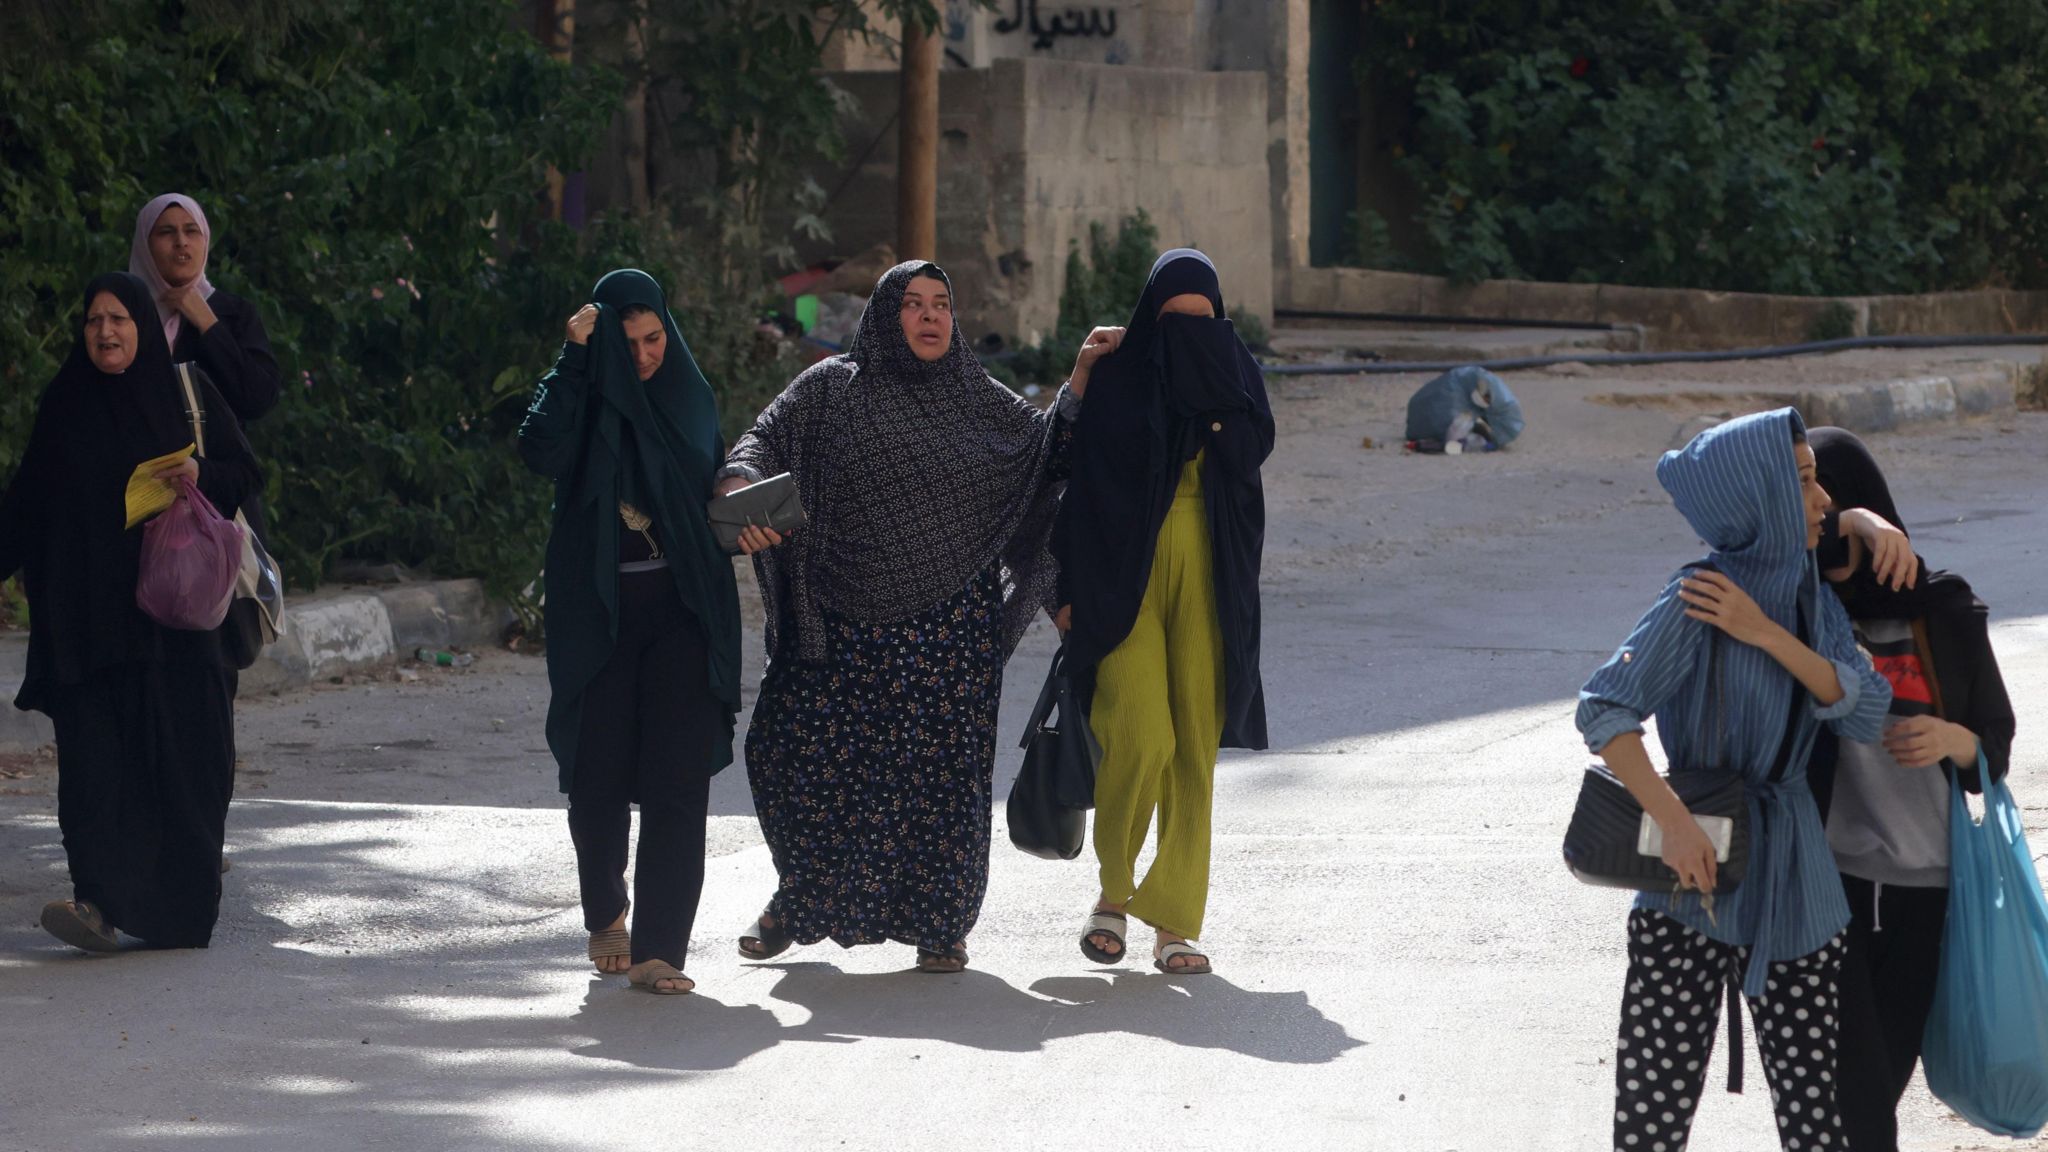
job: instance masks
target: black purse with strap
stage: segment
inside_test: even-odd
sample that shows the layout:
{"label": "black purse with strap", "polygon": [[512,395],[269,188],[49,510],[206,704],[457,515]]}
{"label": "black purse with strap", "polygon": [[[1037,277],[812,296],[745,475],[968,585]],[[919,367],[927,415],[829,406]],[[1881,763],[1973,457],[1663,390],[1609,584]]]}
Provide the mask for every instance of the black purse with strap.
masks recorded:
{"label": "black purse with strap", "polygon": [[[1564,862],[1576,878],[1589,885],[1669,893],[1679,888],[1678,874],[1661,859],[1661,832],[1633,795],[1603,763],[1587,767],[1563,844]],[[1708,671],[1711,695],[1710,754],[1703,767],[1674,770],[1664,778],[1688,809],[1708,829],[1708,821],[1728,821],[1724,836],[1709,832],[1717,848],[1716,895],[1735,891],[1746,873],[1751,838],[1745,787],[1740,773],[1720,764],[1725,750],[1726,711],[1720,667],[1721,633],[1711,631]]]}
{"label": "black purse with strap", "polygon": [[1024,852],[1047,859],[1072,859],[1079,855],[1086,838],[1086,811],[1094,806],[1095,773],[1102,755],[1066,670],[1064,647],[1054,656],[1021,745],[1027,752],[1006,804],[1006,817],[1012,843]]}

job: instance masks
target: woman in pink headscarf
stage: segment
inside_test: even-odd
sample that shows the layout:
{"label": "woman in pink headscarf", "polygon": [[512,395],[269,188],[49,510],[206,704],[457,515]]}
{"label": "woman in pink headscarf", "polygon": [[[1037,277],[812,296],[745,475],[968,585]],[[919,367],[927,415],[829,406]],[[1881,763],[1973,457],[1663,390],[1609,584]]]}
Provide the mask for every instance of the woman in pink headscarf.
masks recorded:
{"label": "woman in pink headscarf", "polygon": [[280,372],[254,303],[214,287],[206,276],[211,231],[201,206],[188,196],[171,192],[151,200],[137,216],[129,269],[149,286],[174,361],[200,364],[244,425],[270,412],[279,399]]}

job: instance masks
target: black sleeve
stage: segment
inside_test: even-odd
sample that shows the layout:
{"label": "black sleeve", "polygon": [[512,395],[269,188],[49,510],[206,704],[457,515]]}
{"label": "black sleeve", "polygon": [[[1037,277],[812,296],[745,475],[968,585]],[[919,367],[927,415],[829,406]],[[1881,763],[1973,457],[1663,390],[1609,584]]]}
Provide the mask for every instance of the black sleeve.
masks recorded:
{"label": "black sleeve", "polygon": [[227,297],[216,311],[217,323],[197,339],[196,360],[206,371],[235,415],[245,424],[261,418],[275,407],[280,397],[280,370],[254,302],[237,297]]}
{"label": "black sleeve", "polygon": [[517,436],[517,449],[529,469],[544,477],[559,480],[567,476],[576,463],[581,447],[580,427],[583,414],[588,354],[587,344],[565,341],[553,369],[540,381]]}
{"label": "black sleeve", "polygon": [[[1930,647],[1934,650],[1943,698],[1950,719],[1977,734],[1985,763],[1995,779],[2003,779],[2009,770],[2011,746],[2016,726],[2010,699],[1989,638],[1989,611],[1982,601],[1972,598],[1966,607],[1944,613],[1931,623]],[[1982,784],[1975,765],[1951,765],[1967,791],[1982,792]]]}
{"label": "black sleeve", "polygon": [[1830,509],[1824,515],[1821,539],[1815,550],[1817,567],[1823,572],[1848,566],[1850,558],[1850,546],[1848,540],[1840,531],[1839,510]]}
{"label": "black sleeve", "polygon": [[38,405],[34,424],[22,461],[0,498],[0,581],[9,578],[24,565],[35,540],[41,535],[46,497],[46,480],[51,450],[48,411],[51,397],[47,391]]}
{"label": "black sleeve", "polygon": [[199,462],[199,489],[223,516],[232,517],[246,499],[261,489],[262,476],[249,443],[231,406],[204,371],[195,372],[205,411],[206,455]]}

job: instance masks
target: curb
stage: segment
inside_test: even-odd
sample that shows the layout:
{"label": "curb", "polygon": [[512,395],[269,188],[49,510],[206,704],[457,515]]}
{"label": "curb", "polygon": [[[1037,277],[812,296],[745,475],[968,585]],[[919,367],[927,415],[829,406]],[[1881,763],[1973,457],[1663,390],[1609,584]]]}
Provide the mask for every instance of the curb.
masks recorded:
{"label": "curb", "polygon": [[2021,388],[2037,365],[2011,361],[1997,361],[1949,375],[1827,386],[1799,392],[1793,403],[1813,426],[1833,425],[1857,432],[1886,432],[1917,425],[1942,423],[2016,411]]}
{"label": "curb", "polygon": [[[490,601],[479,580],[463,579],[397,585],[374,591],[326,589],[288,599],[284,632],[240,678],[240,694],[277,693],[355,671],[389,665],[416,648],[478,648],[497,644],[508,621],[509,610]],[[26,637],[0,637],[0,752],[28,751],[53,741],[55,734],[47,717],[10,706],[26,668]]]}
{"label": "curb", "polygon": [[1679,449],[1698,432],[1740,414],[1788,406],[1798,408],[1809,427],[1834,425],[1860,434],[1891,432],[2015,413],[2024,402],[2035,403],[2048,372],[2048,360],[1999,360],[1974,363],[1950,374],[1801,387],[1749,386],[1707,390],[1609,392],[1587,398],[1613,407],[1664,407],[1695,412],[1680,426],[1668,446]]}

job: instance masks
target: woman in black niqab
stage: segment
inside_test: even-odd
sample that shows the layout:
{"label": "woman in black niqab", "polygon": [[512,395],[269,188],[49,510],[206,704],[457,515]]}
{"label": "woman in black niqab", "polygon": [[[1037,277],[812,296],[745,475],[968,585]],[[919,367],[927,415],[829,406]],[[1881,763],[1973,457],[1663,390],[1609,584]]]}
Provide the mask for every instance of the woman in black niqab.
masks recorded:
{"label": "woman in black niqab", "polygon": [[[1122,959],[1125,915],[1137,916],[1160,931],[1154,963],[1169,972],[1206,972],[1207,958],[1187,944],[1201,929],[1207,891],[1210,790],[1218,747],[1264,748],[1267,737],[1259,663],[1260,612],[1258,584],[1265,521],[1260,469],[1273,447],[1275,428],[1259,368],[1227,319],[1215,267],[1200,251],[1176,248],[1158,259],[1119,348],[1095,366],[1090,401],[1075,429],[1070,481],[1053,534],[1062,602],[1069,606],[1066,659],[1092,701],[1092,726],[1104,749],[1097,779],[1095,839],[1103,893],[1082,942],[1084,953],[1103,963]],[[1159,815],[1159,857],[1141,883],[1133,872],[1155,808]]]}
{"label": "woman in black niqab", "polygon": [[[135,601],[143,525],[127,526],[126,488],[136,466],[195,443],[153,300],[140,280],[123,272],[96,277],[84,294],[82,315],[97,315],[133,344],[134,356],[121,371],[103,371],[92,356],[93,337],[83,333],[41,399],[24,459],[0,501],[0,579],[21,569],[30,609],[29,667],[15,705],[47,713],[56,729],[59,764],[59,820],[75,895],[45,907],[42,922],[58,938],[91,951],[113,951],[120,931],[162,947],[204,947],[217,920],[225,817],[232,791],[234,752],[230,673],[222,660],[217,633],[165,629],[142,613]],[[221,515],[230,517],[260,482],[257,467],[230,407],[201,371],[195,375],[206,409],[206,458],[183,466]]]}

